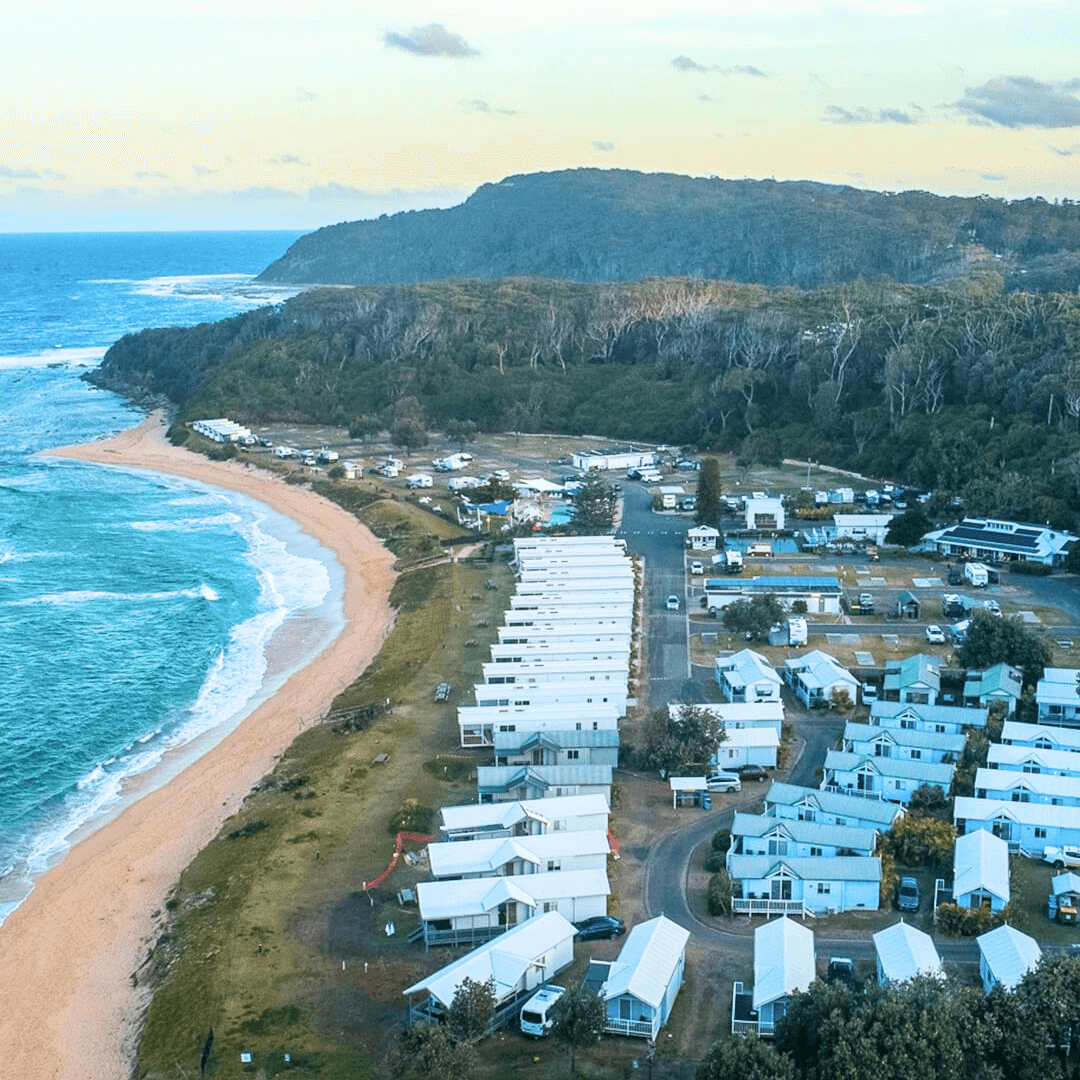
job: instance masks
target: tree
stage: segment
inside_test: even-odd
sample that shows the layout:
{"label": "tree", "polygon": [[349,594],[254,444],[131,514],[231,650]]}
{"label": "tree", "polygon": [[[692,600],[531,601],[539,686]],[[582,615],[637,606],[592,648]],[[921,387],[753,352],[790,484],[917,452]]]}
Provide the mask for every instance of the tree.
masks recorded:
{"label": "tree", "polygon": [[1047,1067],[1042,1075],[1048,1077],[1059,1076],[1065,1078],[1080,1076],[1080,956],[1059,954],[1044,956],[1037,967],[1022,979],[1015,992],[1020,1000],[1025,1021],[1046,1049]]}
{"label": "tree", "polygon": [[460,450],[464,449],[465,445],[473,441],[478,431],[477,424],[471,420],[456,420],[447,421],[445,434],[450,441],[458,446]]}
{"label": "tree", "polygon": [[924,535],[933,529],[933,523],[921,509],[913,507],[892,518],[886,530],[885,539],[886,543],[909,547],[918,543]]}
{"label": "tree", "polygon": [[444,1025],[433,1023],[418,1023],[398,1030],[389,1042],[386,1054],[387,1075],[394,1080],[471,1080],[476,1071],[477,1059],[475,1048],[469,1043],[455,1041]]}
{"label": "tree", "polygon": [[361,439],[366,443],[382,430],[382,423],[378,417],[370,414],[354,417],[348,428],[349,437],[355,439]]}
{"label": "tree", "polygon": [[474,1043],[487,1034],[493,1018],[496,1004],[494,979],[481,983],[466,976],[456,990],[447,1014],[447,1028],[452,1038],[457,1042]]}
{"label": "tree", "polygon": [[551,1008],[552,1029],[551,1036],[568,1049],[571,1073],[575,1072],[577,1051],[593,1045],[600,1039],[606,1022],[606,1003],[601,997],[582,982],[567,991]]}
{"label": "tree", "polygon": [[613,529],[616,504],[615,489],[603,479],[594,469],[586,475],[581,488],[573,498],[574,512],[573,524],[580,533],[589,535],[609,533]]}
{"label": "tree", "polygon": [[929,865],[939,869],[951,864],[956,836],[956,829],[952,824],[935,817],[908,814],[895,823],[886,836],[888,848],[897,862],[907,866],[920,866]]}
{"label": "tree", "polygon": [[1024,686],[1035,686],[1042,677],[1043,669],[1051,662],[1051,652],[1047,643],[1026,629],[1018,619],[995,617],[984,611],[975,610],[965,640],[957,651],[957,657],[961,664],[972,669],[982,669],[998,663],[1006,663],[1021,669]]}
{"label": "tree", "polygon": [[698,706],[682,704],[670,707],[664,706],[654,711],[646,724],[644,754],[644,766],[670,774],[677,773],[692,764],[703,766],[713,758],[717,748],[727,737],[722,720],[710,710]]}
{"label": "tree", "polygon": [[705,457],[702,462],[699,472],[696,494],[695,519],[696,524],[718,528],[723,510],[721,479],[719,461],[714,457]]}
{"label": "tree", "polygon": [[723,609],[722,620],[726,629],[750,640],[758,640],[766,638],[771,627],[785,618],[786,613],[782,604],[771,594],[733,602]]}
{"label": "tree", "polygon": [[407,454],[428,444],[428,435],[419,421],[409,417],[396,422],[390,430],[390,436],[393,444],[402,448]]}
{"label": "tree", "polygon": [[714,1043],[697,1069],[695,1076],[696,1080],[794,1080],[796,1074],[791,1059],[761,1039],[735,1035],[721,1038]]}

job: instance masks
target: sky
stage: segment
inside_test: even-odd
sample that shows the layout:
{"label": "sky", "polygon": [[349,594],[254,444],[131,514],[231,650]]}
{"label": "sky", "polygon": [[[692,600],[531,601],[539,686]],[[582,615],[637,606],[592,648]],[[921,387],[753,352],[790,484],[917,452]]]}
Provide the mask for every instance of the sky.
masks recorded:
{"label": "sky", "polygon": [[550,0],[533,8],[505,0],[464,0],[452,6],[355,0],[98,0],[34,0],[5,13],[6,60],[0,69],[0,232],[143,229],[308,229],[410,209],[455,205],[482,184],[520,173],[594,167],[738,178],[806,179],[880,190],[1056,199],[1080,197],[1080,56],[1076,0],[668,0],[649,7],[584,0]]}

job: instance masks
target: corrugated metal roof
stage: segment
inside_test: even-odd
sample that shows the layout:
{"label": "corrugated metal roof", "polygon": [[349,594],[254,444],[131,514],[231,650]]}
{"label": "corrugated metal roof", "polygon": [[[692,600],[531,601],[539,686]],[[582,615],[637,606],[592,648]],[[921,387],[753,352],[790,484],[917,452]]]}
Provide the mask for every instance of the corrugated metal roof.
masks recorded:
{"label": "corrugated metal roof", "polygon": [[611,891],[605,870],[576,870],[493,878],[489,877],[444,881],[419,882],[416,887],[420,917],[426,921],[486,913],[513,898],[535,909],[546,900],[607,896]]}
{"label": "corrugated metal roof", "polygon": [[552,952],[572,938],[575,932],[574,926],[558,912],[549,912],[534,917],[495,938],[404,990],[405,996],[427,991],[447,1009],[452,1003],[455,992],[466,977],[481,983],[494,978],[496,1002],[500,1001],[513,991],[528,970],[535,966],[537,960]]}
{"label": "corrugated metal roof", "polygon": [[765,796],[766,808],[771,804],[780,804],[794,806],[803,805],[813,807],[832,815],[880,824],[887,829],[897,817],[903,815],[903,809],[895,804],[875,799],[774,782]]}
{"label": "corrugated metal roof", "polygon": [[659,1007],[685,948],[690,932],[664,916],[659,916],[651,920],[635,925],[630,932],[617,960],[612,966],[603,990],[604,999],[610,999],[628,993],[655,1008]]}
{"label": "corrugated metal roof", "polygon": [[784,916],[756,928],[754,934],[754,973],[753,1008],[758,1011],[764,1005],[808,988],[816,975],[813,931]]}
{"label": "corrugated metal roof", "polygon": [[515,802],[491,804],[474,803],[441,808],[443,827],[450,830],[483,827],[509,827],[530,817],[544,821],[608,813],[607,803],[602,794],[588,794]]}
{"label": "corrugated metal roof", "polygon": [[736,812],[731,829],[732,836],[760,837],[780,833],[799,843],[816,843],[856,849],[874,849],[877,833],[876,829],[779,818]]}
{"label": "corrugated metal roof", "polygon": [[1043,954],[1036,940],[1006,923],[976,938],[981,953],[994,980],[1008,990],[1013,990],[1026,973],[1037,965]]}
{"label": "corrugated metal roof", "polygon": [[876,857],[851,856],[815,857],[794,857],[771,855],[732,855],[729,860],[729,874],[733,879],[748,880],[759,880],[778,875],[785,870],[791,878],[813,881],[870,881],[879,882],[881,878],[881,860]]}
{"label": "corrugated metal roof", "polygon": [[1008,903],[1010,898],[1010,884],[1007,842],[988,831],[980,829],[956,838],[954,849],[954,873],[953,896],[960,897],[980,889],[986,891]]}
{"label": "corrugated metal roof", "polygon": [[951,782],[955,766],[950,764],[895,757],[889,757],[829,750],[823,766],[826,772],[853,772],[866,765],[881,776],[920,781],[948,786]]}
{"label": "corrugated metal roof", "polygon": [[941,960],[930,936],[902,921],[874,934],[872,938],[885,979],[889,982],[902,982],[913,978],[920,974],[944,976]]}
{"label": "corrugated metal roof", "polygon": [[460,874],[492,871],[512,860],[519,859],[534,865],[541,865],[554,858],[593,855],[607,855],[610,849],[606,830],[596,829],[572,832],[564,831],[516,837],[501,837],[462,841],[435,842],[428,845],[431,872],[434,877],[446,877]]}

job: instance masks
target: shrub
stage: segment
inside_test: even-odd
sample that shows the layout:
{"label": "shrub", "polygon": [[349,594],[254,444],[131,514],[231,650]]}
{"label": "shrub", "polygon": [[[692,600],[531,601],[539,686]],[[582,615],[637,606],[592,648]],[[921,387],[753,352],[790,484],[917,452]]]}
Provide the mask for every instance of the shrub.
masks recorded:
{"label": "shrub", "polygon": [[435,813],[433,809],[421,805],[417,799],[409,798],[404,801],[399,809],[391,816],[389,824],[389,832],[394,835],[401,831],[423,833],[429,833],[434,819]]}
{"label": "shrub", "polygon": [[722,852],[726,853],[730,846],[730,842],[731,834],[729,829],[720,829],[713,834],[711,842],[711,847],[714,852]]}
{"label": "shrub", "polygon": [[709,914],[715,916],[730,915],[732,907],[731,901],[732,887],[732,882],[726,870],[721,870],[714,873],[710,879],[707,892],[707,909]]}
{"label": "shrub", "polygon": [[1052,567],[1039,563],[1024,561],[1012,561],[1007,564],[1009,573],[1018,575],[1037,576],[1049,576],[1052,572]]}
{"label": "shrub", "polygon": [[705,869],[711,873],[716,873],[726,868],[726,857],[724,853],[717,851],[709,855],[705,861]]}
{"label": "shrub", "polygon": [[988,907],[966,908],[953,903],[940,904],[937,910],[938,925],[943,933],[954,936],[977,936],[991,929],[995,921],[994,917]]}

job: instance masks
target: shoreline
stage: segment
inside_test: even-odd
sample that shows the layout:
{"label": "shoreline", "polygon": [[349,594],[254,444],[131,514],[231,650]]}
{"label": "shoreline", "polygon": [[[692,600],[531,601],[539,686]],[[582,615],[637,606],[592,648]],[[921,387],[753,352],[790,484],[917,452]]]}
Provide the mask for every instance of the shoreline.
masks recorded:
{"label": "shoreline", "polygon": [[[48,456],[172,474],[245,494],[290,519],[337,558],[344,574],[343,627],[318,655],[289,675],[272,693],[256,696],[246,717],[206,752],[73,846],[61,862],[38,879],[31,893],[0,928],[0,1032],[5,1044],[5,1068],[13,1076],[116,1080],[129,1074],[148,991],[135,986],[134,976],[161,927],[161,910],[167,893],[185,868],[302,730],[319,720],[337,693],[349,685],[376,655],[393,619],[387,598],[394,579],[393,556],[353,516],[327,500],[258,469],[231,462],[214,462],[166,442],[163,418],[157,412],[135,427],[106,440],[44,452]],[[280,632],[272,639],[267,651],[289,649]]]}

